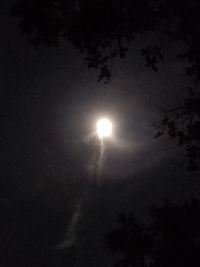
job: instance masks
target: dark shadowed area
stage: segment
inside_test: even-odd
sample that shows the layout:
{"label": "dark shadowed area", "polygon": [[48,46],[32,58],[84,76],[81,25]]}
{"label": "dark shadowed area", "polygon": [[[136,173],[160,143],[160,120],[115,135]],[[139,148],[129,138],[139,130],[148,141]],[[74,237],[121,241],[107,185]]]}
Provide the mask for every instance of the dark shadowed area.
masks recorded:
{"label": "dark shadowed area", "polygon": [[[62,37],[60,46],[39,45],[35,47],[27,38],[27,31],[21,32],[19,26],[20,17],[24,18],[28,30],[29,22],[33,23],[35,17],[16,10],[18,17],[11,15],[11,7],[16,6],[16,1],[1,1],[0,8],[0,27],[1,31],[0,54],[0,116],[1,120],[0,143],[1,150],[0,211],[0,265],[6,267],[23,266],[110,267],[125,254],[125,260],[119,261],[118,267],[139,266],[192,266],[199,266],[199,231],[198,227],[200,206],[198,201],[200,189],[198,166],[199,154],[199,128],[193,123],[199,121],[199,108],[188,110],[188,106],[184,104],[188,96],[188,87],[194,88],[198,94],[190,96],[190,100],[197,99],[195,106],[199,106],[198,82],[193,85],[194,75],[185,75],[186,62],[181,61],[175,54],[188,51],[181,37],[174,46],[166,51],[163,63],[158,60],[158,65],[147,61],[149,55],[147,50],[142,57],[141,49],[151,44],[154,39],[159,39],[159,34],[144,23],[145,33],[135,36],[134,46],[124,51],[123,45],[117,53],[126,53],[121,58],[116,56],[101,60],[94,65],[96,59],[92,44],[98,46],[98,40],[106,40],[110,33],[111,26],[105,32],[96,28],[95,11],[107,9],[105,1],[94,6],[88,1],[68,1],[75,4],[75,11],[81,14],[81,4],[91,7],[96,34],[89,36],[91,30],[87,22],[77,36],[73,31],[80,28],[81,15],[76,22],[71,20],[67,38]],[[102,117],[109,117],[113,123],[113,135],[105,143],[105,147],[100,174],[96,175],[96,158],[99,152],[99,144],[94,145],[94,134],[97,120]],[[41,1],[34,1],[41,12],[50,10],[53,14],[57,9],[51,9],[52,2]],[[38,12],[36,18],[41,18],[41,40],[48,42],[42,35],[46,25],[52,25]],[[85,51],[89,58],[84,59],[85,53],[81,55],[78,38],[92,50]],[[178,115],[162,111],[182,106]],[[195,75],[199,75],[198,60],[191,61],[196,67]],[[25,7],[31,3],[35,7],[32,1],[17,1]],[[184,121],[184,126],[170,123],[179,119]],[[194,167],[196,171],[187,170],[188,165]],[[163,138],[154,138],[158,131]],[[177,250],[177,262],[172,259]],[[169,249],[173,242],[182,240]],[[158,126],[164,115],[165,122]],[[184,141],[178,146],[176,139]],[[162,237],[159,246],[154,244]],[[183,222],[182,229],[175,228]],[[187,255],[186,259],[181,258],[182,253]],[[116,18],[124,20],[119,13]],[[54,1],[59,6],[63,1]],[[145,66],[152,63],[153,69]],[[52,26],[51,33],[58,28]],[[132,33],[127,31],[125,38]],[[57,20],[54,25],[61,26]],[[108,1],[112,7],[114,1]],[[181,244],[188,245],[181,249]],[[171,233],[177,229],[175,236]],[[172,25],[172,31],[177,27]],[[34,36],[34,29],[30,36]],[[140,22],[145,21],[144,16]],[[89,69],[88,64],[93,64]],[[183,233],[189,233],[187,237]]]}

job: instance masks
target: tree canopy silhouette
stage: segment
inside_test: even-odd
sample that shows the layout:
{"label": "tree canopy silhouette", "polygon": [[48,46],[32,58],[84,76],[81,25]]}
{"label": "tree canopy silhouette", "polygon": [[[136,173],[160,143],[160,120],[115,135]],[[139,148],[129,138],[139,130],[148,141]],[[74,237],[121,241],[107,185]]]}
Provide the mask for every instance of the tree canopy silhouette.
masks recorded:
{"label": "tree canopy silhouette", "polygon": [[120,226],[106,235],[106,243],[111,250],[115,252],[119,252],[123,255],[122,259],[117,262],[115,266],[118,267],[128,267],[132,266],[145,267],[145,266],[158,267],[162,266],[166,267],[170,266],[174,267],[199,266],[200,262],[200,231],[199,227],[200,219],[200,205],[199,200],[194,199],[189,202],[187,202],[181,206],[173,206],[166,202],[162,207],[155,206],[151,208],[151,214],[153,218],[153,222],[150,226],[146,225],[139,225],[136,219],[130,214],[120,216]]}
{"label": "tree canopy silhouette", "polygon": [[[127,0],[71,0],[67,1],[59,0],[17,0],[16,6],[12,8],[12,13],[20,18],[20,29],[35,46],[41,44],[57,46],[63,38],[67,38],[84,56],[89,68],[99,68],[99,76],[98,81],[105,79],[106,82],[110,80],[112,71],[111,66],[111,61],[118,57],[122,58],[126,56],[126,52],[134,45],[134,40],[138,34],[153,33],[153,39],[152,44],[141,47],[141,54],[145,57],[146,65],[157,71],[158,63],[164,60],[166,55],[170,49],[174,51],[178,59],[184,62],[185,70],[185,74],[193,78],[194,83],[190,86],[198,88],[200,77],[200,21],[199,17],[200,11],[200,2],[197,0]],[[200,104],[200,95],[191,89],[190,94],[181,107],[172,111],[166,111],[158,132],[156,136],[160,136],[166,132],[171,139],[177,139],[181,145],[187,145],[187,154],[190,160],[190,169],[197,169],[200,156],[200,112],[199,108]],[[185,52],[181,52],[174,48],[176,44],[186,47]]]}

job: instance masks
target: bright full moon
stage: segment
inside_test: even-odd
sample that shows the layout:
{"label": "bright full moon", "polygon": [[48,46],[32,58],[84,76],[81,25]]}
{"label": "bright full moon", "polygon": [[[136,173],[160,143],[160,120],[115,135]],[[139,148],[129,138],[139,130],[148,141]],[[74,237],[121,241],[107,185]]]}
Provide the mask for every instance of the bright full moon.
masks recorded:
{"label": "bright full moon", "polygon": [[104,119],[100,119],[97,123],[97,133],[100,138],[108,137],[112,135],[112,124],[110,120],[106,118],[102,118]]}

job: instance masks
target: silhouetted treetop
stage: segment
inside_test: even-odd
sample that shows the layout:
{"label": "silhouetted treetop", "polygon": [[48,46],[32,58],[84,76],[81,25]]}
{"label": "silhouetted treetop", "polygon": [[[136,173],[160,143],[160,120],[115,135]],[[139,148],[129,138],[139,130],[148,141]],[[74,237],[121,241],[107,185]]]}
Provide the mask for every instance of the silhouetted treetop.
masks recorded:
{"label": "silhouetted treetop", "polygon": [[147,32],[159,32],[155,37],[152,45],[141,48],[141,52],[145,57],[147,66],[151,66],[155,70],[157,70],[157,63],[162,60],[167,50],[176,42],[181,41],[187,43],[188,50],[183,55],[178,55],[181,60],[188,62],[186,72],[190,75],[194,74],[197,81],[200,75],[200,25],[199,21],[200,3],[198,0],[179,0],[175,1],[171,0],[122,0],[70,0],[66,1],[60,0],[17,0],[18,4],[11,10],[13,14],[20,17],[20,27],[22,31],[34,45],[42,44],[53,45],[58,45],[60,41],[63,37],[67,37],[80,52],[85,54],[85,58],[89,67],[100,68],[100,75],[99,79],[105,78],[110,79],[111,71],[109,67],[109,61],[116,57],[125,57],[127,51],[132,45],[137,34],[141,34]]}
{"label": "silhouetted treetop", "polygon": [[115,252],[122,253],[124,257],[116,263],[115,267],[141,266],[146,266],[145,261],[149,256],[152,252],[152,248],[153,244],[148,232],[145,231],[142,225],[139,224],[133,214],[127,214],[123,213],[119,215],[119,220],[120,224],[119,227],[113,230],[106,235],[106,244]]}
{"label": "silhouetted treetop", "polygon": [[188,166],[189,170],[199,170],[200,150],[200,94],[189,87],[189,93],[183,104],[173,109],[169,110],[163,111],[163,117],[158,127],[158,131],[155,137],[157,138],[163,135],[163,134],[167,134],[172,140],[176,140],[179,146],[184,145],[187,147],[186,151],[186,155],[188,158]]}
{"label": "silhouetted treetop", "polygon": [[117,262],[115,266],[118,267],[150,267],[148,266],[155,267],[186,267],[190,266],[197,267],[200,265],[200,230],[199,226],[200,220],[200,204],[199,200],[194,199],[180,206],[170,205],[168,202],[161,206],[153,206],[151,209],[152,220],[151,224],[145,225],[140,225],[135,218],[132,217],[132,214],[123,215],[123,220],[118,221],[120,222],[120,226],[106,235],[106,243],[111,250],[115,252],[121,252],[123,258]]}

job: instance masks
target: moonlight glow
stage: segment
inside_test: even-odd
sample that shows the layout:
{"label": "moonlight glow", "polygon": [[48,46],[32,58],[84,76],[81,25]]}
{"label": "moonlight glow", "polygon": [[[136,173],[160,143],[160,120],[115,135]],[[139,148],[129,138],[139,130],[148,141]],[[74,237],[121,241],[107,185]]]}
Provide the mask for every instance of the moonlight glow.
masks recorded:
{"label": "moonlight glow", "polygon": [[106,118],[102,118],[104,119],[100,119],[97,123],[97,133],[100,138],[108,137],[112,135],[112,124],[110,120]]}

